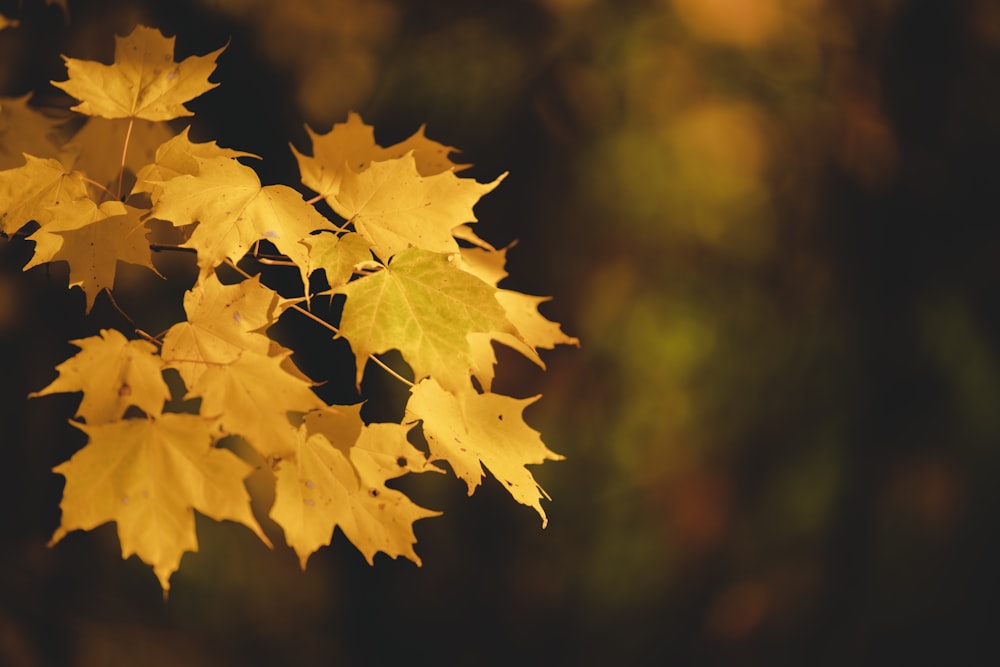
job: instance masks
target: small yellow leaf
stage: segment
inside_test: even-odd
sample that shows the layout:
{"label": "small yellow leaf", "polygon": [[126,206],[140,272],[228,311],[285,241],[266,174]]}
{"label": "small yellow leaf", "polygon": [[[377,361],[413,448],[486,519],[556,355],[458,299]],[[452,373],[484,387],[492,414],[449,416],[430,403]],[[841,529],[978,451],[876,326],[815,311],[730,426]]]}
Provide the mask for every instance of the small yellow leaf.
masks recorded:
{"label": "small yellow leaf", "polygon": [[286,456],[295,450],[297,427],[292,424],[290,416],[326,406],[311,389],[313,385],[299,375],[283,368],[289,353],[271,356],[244,350],[234,362],[223,364],[208,364],[195,383],[189,388],[188,397],[202,396],[201,414],[218,419],[220,433],[241,435],[262,457]]}
{"label": "small yellow leaf", "polygon": [[268,355],[272,341],[262,332],[276,320],[287,304],[276,292],[262,285],[257,276],[231,285],[223,285],[213,272],[207,279],[199,281],[184,295],[184,308],[188,319],[172,326],[164,336],[161,354],[168,365],[178,370],[187,387],[194,386],[209,365],[227,364],[235,361],[245,351]]}
{"label": "small yellow leaf", "polygon": [[547,449],[537,431],[527,426],[523,419],[523,410],[539,398],[518,399],[491,393],[477,394],[471,388],[457,393],[448,392],[432,378],[421,381],[411,389],[411,397],[406,408],[406,421],[421,420],[432,460],[446,460],[457,476],[466,481],[470,496],[481,482],[484,466],[502,484],[516,501],[534,508],[542,518],[543,528],[548,521],[540,501],[548,497],[525,466],[565,458]]}
{"label": "small yellow leaf", "polygon": [[18,231],[22,226],[31,221],[44,225],[55,218],[54,208],[61,204],[88,197],[87,188],[81,174],[75,171],[69,172],[57,160],[50,158],[40,158],[25,154],[25,164],[19,167],[0,171],[0,231],[9,235]]}
{"label": "small yellow leaf", "polygon": [[[336,428],[311,431],[307,425],[300,428],[295,455],[280,462],[276,472],[275,501],[269,516],[283,528],[287,542],[297,552],[303,570],[310,555],[321,547],[329,544],[335,527],[339,527],[372,565],[376,553],[383,552],[393,558],[403,556],[419,565],[421,561],[413,549],[416,540],[413,530],[413,522],[441,514],[420,507],[399,491],[385,485],[386,480],[420,467],[425,457],[407,441],[406,434],[409,429],[399,424],[380,424],[362,425],[356,413],[343,413]],[[356,419],[356,429],[343,422]]]}
{"label": "small yellow leaf", "polygon": [[156,346],[141,340],[127,340],[119,331],[104,329],[99,335],[71,341],[81,351],[56,367],[59,376],[42,390],[32,393],[28,397],[36,397],[65,392],[83,392],[83,397],[76,414],[90,425],[110,422],[121,418],[130,406],[138,407],[151,416],[159,416],[170,393],[162,375],[163,361],[156,353]]}
{"label": "small yellow leaf", "polygon": [[[66,260],[70,267],[69,287],[81,286],[86,298],[86,311],[90,312],[99,291],[113,288],[118,261],[145,266],[155,272],[146,235],[148,231],[140,217],[141,211],[114,200],[107,202],[98,207],[87,198],[76,201],[85,208],[92,207],[91,213],[83,215],[91,220],[82,226],[76,218],[71,229],[59,229],[61,221],[56,221],[39,229],[28,238],[37,241],[36,256],[24,267],[27,269],[44,261]],[[60,245],[53,238],[57,235],[63,238]]]}

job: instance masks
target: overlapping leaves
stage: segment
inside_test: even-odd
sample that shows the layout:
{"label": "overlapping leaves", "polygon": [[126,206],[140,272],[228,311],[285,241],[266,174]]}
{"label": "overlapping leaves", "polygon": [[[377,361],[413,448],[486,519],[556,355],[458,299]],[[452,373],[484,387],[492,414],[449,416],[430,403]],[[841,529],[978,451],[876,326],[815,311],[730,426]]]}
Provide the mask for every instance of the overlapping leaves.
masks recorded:
{"label": "overlapping leaves", "polygon": [[[310,151],[294,150],[310,200],[288,185],[263,185],[241,151],[191,141],[187,129],[177,134],[162,122],[190,114],[184,103],[215,86],[208,79],[220,50],[174,62],[173,40],[141,26],[118,42],[112,65],[65,58],[69,78],[55,84],[80,101],[72,109],[93,117],[68,143],[50,145],[0,172],[0,232],[25,234],[35,247],[26,269],[49,262],[68,262],[70,286],[81,286],[88,312],[102,291],[113,291],[118,260],[154,268],[147,233],[160,220],[184,235],[174,249],[194,251],[198,277],[183,298],[185,318],[160,335],[130,340],[114,329],[73,342],[81,351],[57,367],[58,377],[34,396],[76,391],[83,395],[73,423],[88,436],[88,445],[54,471],[66,477],[62,521],[51,542],[71,531],[116,521],[124,558],[134,553],[152,566],[165,592],[184,552],[197,549],[193,512],[241,523],[271,544],[251,510],[244,480],[252,468],[225,446],[234,437],[243,438],[274,476],[275,499],[269,515],[303,565],[339,528],[371,563],[378,552],[418,563],[414,522],[440,513],[417,505],[386,481],[405,474],[437,470],[441,461],[473,491],[489,471],[517,501],[535,509],[544,521],[543,492],[526,466],[559,459],[523,420],[523,408],[533,402],[492,393],[496,341],[542,365],[538,349],[577,342],[537,311],[543,299],[500,288],[508,249],[496,249],[473,233],[474,205],[505,177],[484,183],[458,176],[452,148],[426,138],[424,128],[398,144],[382,147],[357,113],[323,135],[309,129]],[[407,367],[389,371],[412,388],[403,423],[365,423],[358,405],[328,405],[315,390],[325,378],[310,379],[297,366],[294,353],[268,336],[269,327],[294,310],[350,343],[357,387],[384,352],[397,351]],[[240,267],[245,256],[267,254],[267,262],[294,266],[302,277],[302,298],[288,299]],[[109,159],[93,146],[133,134],[144,136]],[[342,309],[314,308],[320,295],[342,301]],[[340,219],[328,220],[314,205],[323,200]],[[34,113],[21,99],[6,107],[21,115]],[[11,133],[0,125],[0,142]]]}

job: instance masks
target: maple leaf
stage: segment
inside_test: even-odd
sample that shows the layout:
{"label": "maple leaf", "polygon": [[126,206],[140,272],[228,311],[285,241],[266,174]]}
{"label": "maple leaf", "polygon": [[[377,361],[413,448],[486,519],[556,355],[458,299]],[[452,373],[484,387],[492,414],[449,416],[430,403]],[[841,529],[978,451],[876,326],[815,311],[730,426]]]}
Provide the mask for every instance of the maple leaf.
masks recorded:
{"label": "maple leaf", "polygon": [[523,410],[539,398],[518,399],[493,393],[476,394],[471,388],[457,393],[450,393],[431,377],[411,387],[411,396],[406,407],[406,423],[420,420],[431,453],[431,461],[443,460],[449,463],[457,476],[465,481],[470,496],[482,481],[484,467],[500,482],[517,502],[534,508],[541,517],[543,528],[547,523],[547,517],[541,506],[541,498],[550,499],[525,466],[565,458],[546,448],[537,431],[527,426],[523,419]]}
{"label": "maple leaf", "polygon": [[231,452],[212,446],[212,421],[196,415],[166,413],[155,419],[131,419],[91,425],[73,424],[89,436],[88,444],[53,471],[67,478],[61,506],[62,520],[48,544],[53,545],[69,532],[77,529],[88,530],[109,521],[116,521],[123,559],[134,553],[153,567],[165,594],[169,591],[169,578],[178,568],[183,552],[198,550],[193,509],[218,521],[229,519],[247,526],[267,545],[271,544],[251,512],[248,495],[243,481],[254,469]]}
{"label": "maple leaf", "polygon": [[[45,261],[65,260],[70,266],[69,287],[80,286],[84,292],[86,300],[86,312],[90,312],[99,291],[113,288],[118,261],[144,266],[155,272],[146,236],[147,230],[140,216],[142,211],[113,200],[96,207],[89,199],[77,200],[85,206],[92,206],[92,220],[85,225],[53,231],[53,224],[43,227],[27,238],[38,241],[34,258],[25,266],[25,270]],[[57,247],[53,240],[57,234],[63,241]]]}
{"label": "maple leaf", "polygon": [[472,207],[482,196],[491,191],[504,179],[506,172],[490,183],[482,184],[472,179],[460,178],[450,171],[424,177],[418,172],[413,154],[409,153],[400,158],[371,163],[361,174],[348,170],[343,175],[338,193],[328,201],[336,213],[354,224],[356,230],[369,241],[376,255],[384,260],[412,246],[440,253],[458,252],[459,247],[452,234],[454,227],[477,220]]}
{"label": "maple leaf", "polygon": [[307,274],[311,275],[315,270],[323,270],[330,288],[347,283],[358,266],[373,264],[370,245],[360,234],[350,232],[340,236],[329,234],[316,234],[302,241],[308,250]]}
{"label": "maple leaf", "polygon": [[215,60],[225,47],[202,56],[191,56],[179,63],[174,62],[174,38],[164,37],[158,30],[139,25],[126,37],[116,37],[115,59],[111,66],[94,61],[80,60],[64,56],[69,80],[51,83],[81,101],[71,109],[87,115],[108,118],[140,118],[153,121],[165,121],[193,114],[183,104],[217,86],[208,80],[216,65]]}
{"label": "maple leaf", "polygon": [[267,239],[299,266],[305,282],[309,251],[300,241],[308,237],[313,231],[338,229],[291,188],[281,185],[262,186],[254,170],[230,158],[199,159],[198,175],[181,175],[161,183],[151,215],[179,227],[198,222],[198,226],[183,246],[196,249],[201,275],[205,276],[225,260],[238,262],[257,240]]}
{"label": "maple leaf", "polygon": [[496,290],[474,276],[455,267],[447,256],[415,248],[398,253],[385,269],[338,287],[333,291],[347,296],[340,322],[340,334],[348,340],[356,357],[357,382],[359,386],[368,355],[398,349],[418,379],[431,375],[448,388],[456,391],[469,385],[469,371],[475,364],[468,341],[469,334],[477,332],[514,332],[494,294]]}
{"label": "maple leaf", "polygon": [[156,346],[141,340],[128,340],[117,330],[101,329],[100,335],[71,341],[81,351],[57,366],[58,376],[52,383],[28,397],[36,397],[66,392],[83,392],[83,397],[75,414],[91,425],[109,422],[120,419],[129,407],[134,406],[151,416],[159,416],[170,393],[162,376],[163,360],[156,353]]}
{"label": "maple leaf", "polygon": [[210,363],[190,387],[186,398],[201,396],[201,414],[217,419],[220,433],[241,435],[263,457],[286,456],[295,450],[297,429],[290,420],[290,414],[303,413],[326,406],[312,390],[313,384],[293,369],[287,368],[289,352],[283,351],[277,354],[260,354],[245,349],[236,360],[226,364]]}
{"label": "maple leaf", "polygon": [[258,276],[230,285],[223,285],[214,273],[207,278],[196,283],[184,296],[184,308],[188,319],[172,326],[164,336],[161,354],[170,367],[177,369],[188,388],[196,384],[209,365],[227,364],[236,360],[245,351],[268,355],[272,341],[261,332],[275,321],[288,304],[277,293],[261,284]]}
{"label": "maple leaf", "polygon": [[448,158],[456,149],[427,138],[424,133],[425,127],[421,126],[417,132],[403,141],[386,148],[379,147],[374,138],[374,128],[364,122],[356,112],[350,112],[346,122],[334,124],[329,132],[320,135],[306,126],[313,152],[312,156],[301,153],[292,145],[291,149],[298,162],[302,183],[328,200],[338,193],[343,176],[348,170],[360,172],[366,169],[372,162],[400,158],[409,153],[413,153],[418,173],[427,176],[450,170],[460,171],[470,165],[458,165]]}
{"label": "maple leaf", "polygon": [[27,223],[34,220],[43,225],[55,218],[54,208],[63,203],[87,197],[87,188],[82,175],[77,171],[68,172],[57,160],[50,158],[40,158],[25,154],[25,164],[19,167],[0,171],[0,231],[11,235]]}
{"label": "maple leaf", "polygon": [[[498,289],[494,295],[502,307],[507,318],[516,330],[516,334],[504,331],[471,334],[469,340],[474,360],[473,373],[484,390],[489,391],[492,384],[496,359],[492,345],[494,340],[520,352],[544,370],[546,366],[538,353],[538,348],[551,349],[560,344],[579,346],[579,339],[566,335],[558,324],[547,319],[537,310],[540,304],[548,301],[549,297],[534,296],[511,290]],[[459,233],[466,240],[477,243],[478,247],[462,248],[457,266],[494,286],[507,275],[505,268],[507,250],[515,244],[499,250],[487,243],[466,233]]]}
{"label": "maple leaf", "polygon": [[24,161],[23,153],[28,153],[42,157],[55,157],[58,150],[53,138],[57,121],[28,105],[29,94],[16,98],[0,98],[0,169],[10,169],[21,165]]}
{"label": "maple leaf", "polygon": [[155,159],[149,164],[142,167],[136,174],[137,181],[132,192],[150,192],[156,194],[159,183],[183,175],[198,175],[201,160],[215,158],[258,157],[250,153],[219,147],[216,142],[192,142],[189,137],[190,125],[178,134],[159,145],[155,153]]}
{"label": "maple leaf", "polygon": [[[429,468],[423,464],[426,457],[407,441],[408,427],[398,424],[378,424],[362,425],[356,411],[349,411],[320,427],[316,417],[299,430],[295,455],[279,462],[276,472],[275,500],[269,516],[283,528],[287,542],[297,553],[303,570],[311,553],[330,543],[335,527],[339,527],[372,565],[376,553],[383,552],[393,558],[403,556],[420,565],[421,561],[413,549],[416,539],[412,530],[415,521],[441,514],[416,505],[404,494],[385,485],[386,480],[411,472],[419,472]],[[338,406],[323,411],[328,416],[339,410]]]}
{"label": "maple leaf", "polygon": [[167,123],[142,120],[130,121],[121,118],[111,119],[91,117],[77,132],[64,148],[61,155],[64,164],[87,174],[88,178],[106,186],[118,182],[122,169],[122,149],[126,148],[124,168],[134,174],[138,169],[154,160],[158,146],[171,139],[176,134]]}

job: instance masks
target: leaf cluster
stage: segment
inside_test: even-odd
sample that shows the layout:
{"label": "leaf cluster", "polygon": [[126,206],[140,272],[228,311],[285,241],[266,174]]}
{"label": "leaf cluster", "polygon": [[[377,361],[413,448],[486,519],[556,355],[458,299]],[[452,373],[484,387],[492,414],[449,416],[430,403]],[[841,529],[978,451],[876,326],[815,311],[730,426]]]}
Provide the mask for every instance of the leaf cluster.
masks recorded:
{"label": "leaf cluster", "polygon": [[[258,461],[273,474],[274,500],[269,513],[304,566],[339,528],[370,563],[379,552],[421,563],[414,549],[413,522],[440,513],[420,506],[386,482],[406,474],[450,469],[473,493],[489,470],[517,501],[534,508],[545,523],[541,499],[547,497],[526,466],[563,458],[549,450],[521,414],[536,398],[522,400],[492,392],[497,342],[543,366],[538,350],[578,342],[537,311],[541,298],[497,287],[505,275],[506,250],[493,247],[473,231],[475,203],[505,178],[483,183],[458,175],[464,166],[451,161],[455,149],[427,138],[423,130],[388,148],[375,143],[374,130],[355,113],[323,134],[308,129],[310,147],[294,151],[308,199],[292,186],[262,184],[244,152],[190,139],[188,128],[177,130],[168,123],[192,114],[184,104],[218,85],[209,80],[221,50],[175,62],[174,41],[154,29],[140,26],[117,42],[112,64],[65,58],[68,80],[53,83],[79,101],[71,111],[88,119],[67,141],[54,141],[56,121],[29,106],[27,97],[0,100],[0,233],[34,242],[34,254],[24,269],[56,261],[69,264],[69,286],[82,289],[88,313],[101,293],[112,295],[119,261],[155,270],[151,250],[156,225],[175,229],[180,240],[167,248],[192,253],[198,276],[182,298],[186,317],[161,334],[103,329],[99,335],[72,341],[80,351],[57,367],[57,378],[32,396],[77,391],[83,396],[71,423],[87,435],[87,445],[54,470],[66,479],[54,544],[69,532],[116,521],[123,557],[135,554],[152,567],[165,593],[184,552],[197,550],[194,513],[244,524],[270,547],[270,540],[254,515],[245,481]],[[308,318],[351,346],[355,384],[380,366],[410,388],[400,423],[365,423],[359,405],[329,405],[314,390],[325,378],[308,378],[267,330],[290,311]],[[301,296],[285,298],[267,284],[268,263],[293,267],[301,282]],[[322,296],[342,300],[339,318],[313,306]],[[407,368],[390,369],[379,355],[396,350]],[[266,256],[256,275],[242,268],[242,259]],[[236,436],[250,445],[244,457],[224,445]]]}

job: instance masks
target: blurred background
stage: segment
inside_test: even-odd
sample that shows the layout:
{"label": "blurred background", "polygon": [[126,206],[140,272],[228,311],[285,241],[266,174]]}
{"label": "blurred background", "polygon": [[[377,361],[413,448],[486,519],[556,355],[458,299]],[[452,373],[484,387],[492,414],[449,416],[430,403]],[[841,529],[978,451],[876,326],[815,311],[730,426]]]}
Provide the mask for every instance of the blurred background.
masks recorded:
{"label": "blurred background", "polygon": [[[217,89],[194,101],[193,137],[261,155],[264,183],[298,183],[289,143],[307,149],[305,124],[322,133],[357,110],[387,146],[426,124],[428,137],[459,148],[480,182],[509,169],[510,176],[478,205],[477,233],[500,247],[517,239],[504,287],[555,297],[542,310],[583,343],[546,354],[547,372],[505,355],[498,388],[517,396],[543,395],[525,417],[566,460],[534,469],[550,496],[548,528],[490,479],[469,499],[460,481],[440,476],[412,483],[414,498],[445,515],[416,524],[421,567],[379,556],[373,568],[340,536],[312,557],[304,574],[287,546],[268,551],[246,529],[199,518],[200,552],[185,555],[166,604],[147,565],[122,560],[113,525],[44,546],[57,524],[62,478],[49,471],[83,444],[68,424],[76,397],[25,400],[74,349],[65,342],[124,322],[102,296],[89,317],[57,266],[22,272],[31,244],[0,239],[0,518],[0,665],[360,665],[364,664],[753,665],[996,664],[1000,488],[1000,236],[996,203],[1000,138],[1000,5],[988,0],[215,0],[68,2],[68,14],[39,0],[0,3],[0,14],[21,22],[0,32],[0,96],[34,94],[37,105],[67,103],[47,81],[66,78],[59,54],[111,61],[114,38],[142,23],[176,36],[178,58],[230,45],[218,59]],[[147,319],[165,289],[156,279],[125,273],[118,300]]]}

